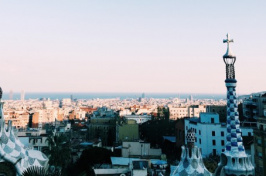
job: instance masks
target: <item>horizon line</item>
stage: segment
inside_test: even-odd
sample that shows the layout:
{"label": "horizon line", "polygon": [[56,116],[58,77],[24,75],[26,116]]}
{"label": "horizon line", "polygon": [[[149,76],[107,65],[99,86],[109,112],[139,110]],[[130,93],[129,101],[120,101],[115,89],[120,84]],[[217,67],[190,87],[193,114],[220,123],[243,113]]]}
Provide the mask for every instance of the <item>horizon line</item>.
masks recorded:
{"label": "horizon line", "polygon": [[[101,93],[108,94],[106,93],[115,94],[147,94],[177,94],[175,95],[184,94],[192,95],[199,94],[217,95],[221,95],[226,94],[226,90],[224,93],[205,93],[199,92],[195,93],[189,92],[191,93],[183,92],[179,92],[181,93],[175,92],[99,92],[95,91],[87,92],[83,91],[77,92],[73,92],[65,91],[67,92],[61,91],[63,92],[56,91],[52,92],[54,91],[49,92],[43,91],[30,91],[28,92],[24,91],[25,94],[30,93],[43,93],[47,94],[52,93],[58,93],[73,94],[91,93],[95,94],[96,93]],[[247,95],[255,93],[259,93],[257,92],[254,92],[250,93],[242,93],[238,95]],[[15,91],[17,92],[13,92],[11,93],[17,94],[21,94],[22,92],[23,91],[19,92]],[[3,94],[9,94],[10,92],[10,91],[8,92],[3,92]],[[259,91],[262,92],[264,91]]]}

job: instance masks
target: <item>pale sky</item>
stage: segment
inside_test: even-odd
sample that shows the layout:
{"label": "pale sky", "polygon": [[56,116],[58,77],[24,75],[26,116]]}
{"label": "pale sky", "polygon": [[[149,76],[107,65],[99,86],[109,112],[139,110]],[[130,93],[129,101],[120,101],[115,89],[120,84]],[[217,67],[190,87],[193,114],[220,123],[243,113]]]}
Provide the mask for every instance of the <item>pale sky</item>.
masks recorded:
{"label": "pale sky", "polygon": [[221,43],[228,32],[235,41],[232,45],[232,49],[237,58],[236,64],[237,92],[241,94],[262,91],[266,89],[266,0],[226,0],[220,1],[208,0],[187,0],[183,1],[171,0],[99,0],[0,0],[0,85],[6,93],[12,90],[17,93],[23,90],[27,92],[128,92],[203,93],[225,93],[225,67],[222,57],[226,50],[226,44]]}

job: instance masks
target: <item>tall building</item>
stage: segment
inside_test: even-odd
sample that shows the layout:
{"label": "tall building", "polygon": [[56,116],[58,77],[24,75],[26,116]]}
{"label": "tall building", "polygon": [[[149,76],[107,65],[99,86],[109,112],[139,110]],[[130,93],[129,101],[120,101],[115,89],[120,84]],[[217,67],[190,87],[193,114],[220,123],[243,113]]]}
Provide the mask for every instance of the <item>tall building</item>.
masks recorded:
{"label": "tall building", "polygon": [[248,119],[253,118],[257,120],[257,126],[254,130],[254,138],[255,158],[255,166],[256,164],[255,170],[255,174],[258,175],[266,175],[266,123],[266,93],[264,92],[265,93],[260,93],[252,94],[252,96],[248,99],[244,100],[243,105],[243,112],[244,116]]}
{"label": "tall building", "polygon": [[73,95],[71,93],[70,98],[72,102],[73,100]]}
{"label": "tall building", "polygon": [[224,62],[226,66],[226,78],[225,82],[227,89],[227,127],[226,144],[225,151],[221,155],[221,160],[215,174],[221,176],[233,175],[236,176],[249,176],[254,175],[254,167],[251,162],[251,156],[246,154],[245,149],[243,145],[242,135],[241,133],[239,116],[237,103],[236,92],[236,85],[237,81],[235,78],[235,71],[234,64],[236,60],[236,56],[232,52],[230,48],[230,43],[234,41],[230,37],[227,33],[227,39],[223,40],[224,43],[227,43],[227,50],[223,58]]}
{"label": "tall building", "polygon": [[25,99],[25,92],[26,91],[22,90],[21,95],[21,101],[24,101]]}
{"label": "tall building", "polygon": [[10,90],[9,95],[9,100],[13,100],[13,92],[14,91]]}
{"label": "tall building", "polygon": [[258,118],[259,117],[264,117],[266,114],[266,92],[262,92],[258,93],[254,93],[248,98],[244,100],[243,101],[243,115],[245,119],[249,120],[253,120]]}

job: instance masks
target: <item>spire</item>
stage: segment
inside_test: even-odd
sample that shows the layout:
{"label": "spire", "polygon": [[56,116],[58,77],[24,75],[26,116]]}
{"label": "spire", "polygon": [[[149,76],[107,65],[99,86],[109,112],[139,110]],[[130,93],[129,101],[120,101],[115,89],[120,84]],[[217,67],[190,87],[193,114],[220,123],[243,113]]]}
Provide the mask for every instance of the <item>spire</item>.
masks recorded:
{"label": "spire", "polygon": [[223,57],[224,58],[235,58],[235,56],[232,52],[230,47],[230,43],[233,43],[235,41],[232,39],[230,39],[230,34],[225,35],[227,36],[227,39],[225,39],[224,38],[223,43],[227,43],[227,50]]}
{"label": "spire", "polygon": [[251,163],[251,156],[246,154],[245,149],[243,145],[243,141],[240,127],[240,123],[238,109],[236,93],[236,83],[234,65],[236,58],[230,50],[230,42],[234,42],[227,33],[227,38],[222,42],[227,43],[227,51],[223,58],[226,65],[226,79],[225,81],[227,89],[227,125],[226,146],[225,150],[221,155],[221,160],[215,174],[217,176],[233,175],[238,176],[249,176],[253,175],[254,169],[253,165]]}
{"label": "spire", "polygon": [[236,57],[232,52],[230,48],[230,43],[235,41],[232,40],[234,39],[230,39],[230,35],[228,33],[227,35],[227,39],[225,39],[224,38],[223,43],[227,43],[227,50],[225,54],[223,56],[224,63],[226,64],[226,79],[229,80],[235,80],[235,73],[234,64],[236,60]]}

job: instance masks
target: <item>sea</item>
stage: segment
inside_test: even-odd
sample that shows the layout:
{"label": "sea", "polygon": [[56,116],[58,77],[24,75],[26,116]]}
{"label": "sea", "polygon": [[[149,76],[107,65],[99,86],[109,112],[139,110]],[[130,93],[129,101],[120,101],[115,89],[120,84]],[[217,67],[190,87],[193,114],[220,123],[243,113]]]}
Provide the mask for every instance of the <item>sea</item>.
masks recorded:
{"label": "sea", "polygon": [[[126,99],[147,98],[165,99],[174,98],[184,99],[189,98],[198,99],[212,99],[216,100],[225,99],[227,95],[223,94],[193,94],[185,93],[181,94],[175,93],[145,93],[143,96],[143,93],[88,93],[59,93],[55,92],[45,93],[34,93],[26,92],[25,95],[25,100],[34,99],[47,99],[54,100],[58,99],[60,100],[65,98],[82,99],[95,99],[99,98],[100,99],[109,99],[113,98]],[[13,93],[12,99],[15,100],[20,100],[21,98],[21,94],[19,93]],[[3,96],[3,100],[8,100],[10,99],[10,95],[8,93],[4,93]]]}

